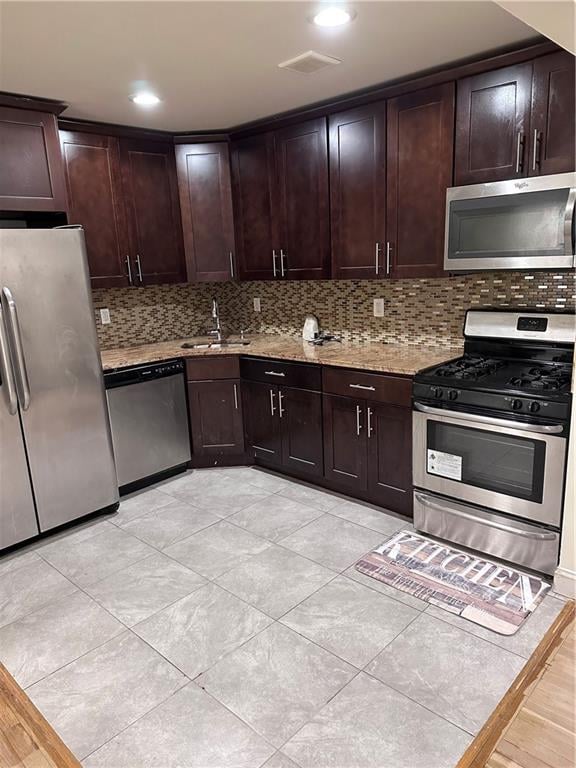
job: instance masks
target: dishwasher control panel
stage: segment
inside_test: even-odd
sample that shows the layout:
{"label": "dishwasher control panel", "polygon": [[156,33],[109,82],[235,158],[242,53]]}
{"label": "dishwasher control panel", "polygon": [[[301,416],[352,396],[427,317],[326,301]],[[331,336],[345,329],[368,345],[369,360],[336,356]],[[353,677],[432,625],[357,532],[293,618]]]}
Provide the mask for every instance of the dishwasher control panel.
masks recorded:
{"label": "dishwasher control panel", "polygon": [[113,370],[104,373],[105,385],[107,389],[139,383],[154,379],[158,379],[183,373],[184,369],[184,362],[181,360],[169,360],[161,363],[148,364]]}

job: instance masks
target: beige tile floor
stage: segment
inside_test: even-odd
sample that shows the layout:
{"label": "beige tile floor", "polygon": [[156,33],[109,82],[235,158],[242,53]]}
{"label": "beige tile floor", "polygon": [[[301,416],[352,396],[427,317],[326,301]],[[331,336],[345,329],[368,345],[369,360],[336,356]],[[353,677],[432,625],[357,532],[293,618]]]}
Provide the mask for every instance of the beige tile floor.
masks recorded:
{"label": "beige tile floor", "polygon": [[354,562],[393,531],[407,527],[407,521],[378,509],[252,468],[195,470],[124,499],[117,514],[78,525],[0,559],[0,659],[87,768],[452,768],[563,606],[561,600],[550,595],[513,638],[502,637],[357,573]]}

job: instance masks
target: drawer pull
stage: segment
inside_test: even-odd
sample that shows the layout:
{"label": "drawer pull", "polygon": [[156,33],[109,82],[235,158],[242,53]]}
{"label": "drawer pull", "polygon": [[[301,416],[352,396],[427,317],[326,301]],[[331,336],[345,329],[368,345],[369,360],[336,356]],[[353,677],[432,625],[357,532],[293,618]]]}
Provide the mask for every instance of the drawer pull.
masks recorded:
{"label": "drawer pull", "polygon": [[285,377],[285,373],[284,372],[268,371],[264,371],[265,375],[268,375],[281,377]]}
{"label": "drawer pull", "polygon": [[375,387],[374,386],[358,384],[349,384],[349,387],[352,388],[370,391],[375,391]]}

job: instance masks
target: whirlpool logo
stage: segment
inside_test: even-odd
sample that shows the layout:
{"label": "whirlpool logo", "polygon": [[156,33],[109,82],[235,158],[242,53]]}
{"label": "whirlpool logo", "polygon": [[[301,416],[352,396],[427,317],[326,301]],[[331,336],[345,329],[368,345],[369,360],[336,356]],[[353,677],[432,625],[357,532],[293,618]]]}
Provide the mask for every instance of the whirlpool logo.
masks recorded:
{"label": "whirlpool logo", "polygon": [[520,190],[529,186],[527,182],[516,182],[514,185],[516,189]]}

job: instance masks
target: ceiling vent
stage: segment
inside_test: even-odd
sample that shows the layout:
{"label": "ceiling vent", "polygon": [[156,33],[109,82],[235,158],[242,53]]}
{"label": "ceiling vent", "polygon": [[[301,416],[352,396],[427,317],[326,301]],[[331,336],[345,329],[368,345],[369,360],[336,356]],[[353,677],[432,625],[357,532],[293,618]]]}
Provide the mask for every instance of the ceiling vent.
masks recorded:
{"label": "ceiling vent", "polygon": [[291,59],[278,64],[279,68],[289,69],[304,74],[311,74],[329,66],[342,63],[339,59],[318,53],[314,51],[308,51]]}

